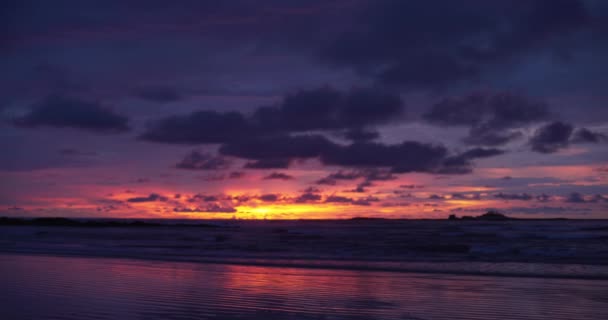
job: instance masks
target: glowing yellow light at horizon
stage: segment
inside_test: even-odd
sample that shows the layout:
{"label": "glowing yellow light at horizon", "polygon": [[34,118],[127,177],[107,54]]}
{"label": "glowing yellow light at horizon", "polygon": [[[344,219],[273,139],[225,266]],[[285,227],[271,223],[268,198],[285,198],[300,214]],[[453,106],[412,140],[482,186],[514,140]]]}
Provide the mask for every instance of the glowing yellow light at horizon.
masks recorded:
{"label": "glowing yellow light at horizon", "polygon": [[289,218],[293,219],[310,218],[329,218],[328,214],[339,212],[344,210],[344,206],[336,206],[313,204],[288,204],[286,205],[250,206],[237,206],[237,215],[240,217],[258,219],[268,219],[279,218],[284,219]]}

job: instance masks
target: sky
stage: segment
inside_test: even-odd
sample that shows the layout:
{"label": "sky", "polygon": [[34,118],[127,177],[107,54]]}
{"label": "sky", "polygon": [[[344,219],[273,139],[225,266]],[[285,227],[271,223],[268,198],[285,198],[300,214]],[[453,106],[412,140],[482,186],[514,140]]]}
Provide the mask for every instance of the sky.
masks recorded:
{"label": "sky", "polygon": [[608,2],[600,0],[460,1],[309,0],[147,1],[3,0],[0,22],[0,216],[42,216],[144,218],[333,219],[357,217],[424,218],[477,215],[493,209],[515,217],[542,218],[608,218]]}

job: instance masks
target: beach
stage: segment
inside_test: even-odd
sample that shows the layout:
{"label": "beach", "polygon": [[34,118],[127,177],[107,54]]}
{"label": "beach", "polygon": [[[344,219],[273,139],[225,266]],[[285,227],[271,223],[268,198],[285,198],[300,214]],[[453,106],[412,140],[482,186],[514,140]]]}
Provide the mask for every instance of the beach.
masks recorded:
{"label": "beach", "polygon": [[4,319],[275,319],[538,319],[605,319],[608,315],[608,281],[571,279],[506,277],[351,270],[336,270],[136,260],[130,259],[10,255],[2,254],[0,258],[0,293]]}
{"label": "beach", "polygon": [[0,269],[4,310],[10,319],[303,319],[563,319],[602,319],[608,317],[608,274],[605,221],[409,221],[403,220],[343,221],[173,221],[136,223],[123,220],[109,227],[89,222],[88,227],[60,226],[0,226]]}

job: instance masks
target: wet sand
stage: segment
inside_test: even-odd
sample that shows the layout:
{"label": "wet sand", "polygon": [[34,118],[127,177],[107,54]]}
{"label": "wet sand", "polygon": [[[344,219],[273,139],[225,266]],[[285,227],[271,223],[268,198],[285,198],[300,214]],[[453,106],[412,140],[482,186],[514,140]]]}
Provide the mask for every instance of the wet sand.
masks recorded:
{"label": "wet sand", "polygon": [[125,259],[15,255],[1,254],[0,259],[0,291],[3,319],[289,319],[552,319],[608,319],[608,281],[600,280],[529,278],[370,271],[338,270],[151,261]]}

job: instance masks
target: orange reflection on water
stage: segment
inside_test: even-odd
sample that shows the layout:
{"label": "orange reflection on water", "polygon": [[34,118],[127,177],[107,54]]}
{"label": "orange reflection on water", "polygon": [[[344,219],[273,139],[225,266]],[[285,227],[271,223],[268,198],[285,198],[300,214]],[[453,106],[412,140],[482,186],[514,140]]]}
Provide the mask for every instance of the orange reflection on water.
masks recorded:
{"label": "orange reflection on water", "polygon": [[478,319],[605,319],[608,312],[606,300],[597,298],[605,295],[606,285],[600,281],[569,279],[499,277],[369,271],[311,269],[301,268],[202,264],[91,258],[8,255],[0,259],[0,293],[3,298],[3,317],[7,319],[123,319],[211,318],[218,319]]}

